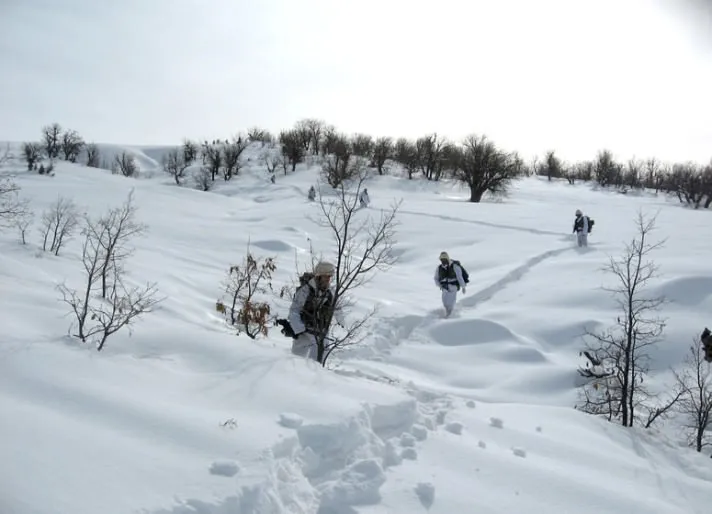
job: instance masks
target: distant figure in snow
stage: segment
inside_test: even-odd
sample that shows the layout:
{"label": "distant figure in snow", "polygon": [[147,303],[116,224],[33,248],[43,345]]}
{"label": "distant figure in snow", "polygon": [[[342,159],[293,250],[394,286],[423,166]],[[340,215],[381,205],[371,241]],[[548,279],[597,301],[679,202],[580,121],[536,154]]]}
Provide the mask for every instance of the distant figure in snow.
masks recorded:
{"label": "distant figure in snow", "polygon": [[363,208],[367,207],[370,203],[370,198],[368,192],[366,188],[364,188],[364,189],[361,193],[359,199],[361,208]]}
{"label": "distant figure in snow", "polygon": [[703,346],[704,358],[706,362],[712,362],[712,332],[706,327],[703,332],[701,336],[701,342]]}
{"label": "distant figure in snow", "polygon": [[448,253],[443,251],[439,256],[440,262],[435,271],[434,282],[441,291],[443,305],[446,317],[450,316],[454,308],[457,298],[457,293],[460,289],[464,295],[466,292],[466,286],[469,281],[469,276],[467,272],[457,260],[450,260]]}
{"label": "distant figure in snow", "polygon": [[336,269],[333,264],[321,261],[315,267],[313,273],[306,273],[300,277],[301,284],[296,291],[289,311],[288,320],[293,336],[292,353],[301,356],[318,361],[318,353],[317,338],[325,337],[329,330],[329,324],[331,320],[334,298],[334,293],[330,284]]}
{"label": "distant figure in snow", "polygon": [[577,245],[580,247],[588,247],[588,234],[591,232],[594,222],[589,216],[583,214],[581,210],[577,209],[575,213],[575,219],[573,227],[573,233],[576,233],[577,237]]}
{"label": "distant figure in snow", "polygon": [[316,197],[316,192],[314,186],[312,185],[309,190],[308,194],[308,198],[310,201],[314,201]]}
{"label": "distant figure in snow", "polygon": [[276,182],[276,177],[273,173],[270,180],[271,182],[271,183],[275,184]]}

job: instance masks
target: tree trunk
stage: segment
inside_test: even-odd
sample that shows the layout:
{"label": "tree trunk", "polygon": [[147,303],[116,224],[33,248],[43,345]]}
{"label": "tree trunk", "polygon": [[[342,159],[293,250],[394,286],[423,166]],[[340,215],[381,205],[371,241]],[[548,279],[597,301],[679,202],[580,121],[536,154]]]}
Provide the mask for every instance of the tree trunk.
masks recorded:
{"label": "tree trunk", "polygon": [[480,189],[472,188],[471,189],[470,199],[469,201],[474,203],[478,203],[480,202],[485,191]]}

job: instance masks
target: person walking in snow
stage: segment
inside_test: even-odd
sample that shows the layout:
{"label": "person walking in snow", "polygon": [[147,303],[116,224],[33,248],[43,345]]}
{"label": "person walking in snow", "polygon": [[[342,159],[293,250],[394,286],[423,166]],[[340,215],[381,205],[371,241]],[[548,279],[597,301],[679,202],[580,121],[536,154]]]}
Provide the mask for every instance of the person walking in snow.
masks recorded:
{"label": "person walking in snow", "polygon": [[445,308],[445,313],[446,317],[450,316],[454,308],[457,298],[457,293],[460,289],[465,295],[467,282],[464,269],[458,261],[450,260],[448,253],[443,251],[439,256],[440,262],[435,271],[434,279],[435,283],[441,291],[443,308]]}
{"label": "person walking in snow", "polygon": [[361,193],[359,199],[361,208],[363,208],[367,207],[370,203],[370,198],[368,192],[366,188],[364,188],[364,189]]}
{"label": "person walking in snow", "polygon": [[308,193],[308,198],[310,201],[314,201],[316,196],[316,192],[314,186],[312,185],[309,190]]}
{"label": "person walking in snow", "polygon": [[318,361],[318,350],[317,341],[326,337],[332,317],[334,294],[330,284],[336,269],[332,263],[322,261],[317,264],[312,273],[306,273],[300,278],[301,284],[296,291],[289,312],[288,321],[293,333],[292,353],[301,356]]}
{"label": "person walking in snow", "polygon": [[584,215],[580,209],[577,209],[575,213],[575,219],[573,227],[573,233],[576,233],[577,237],[577,243],[579,247],[587,247],[588,243],[587,241],[589,232],[592,225],[589,217]]}

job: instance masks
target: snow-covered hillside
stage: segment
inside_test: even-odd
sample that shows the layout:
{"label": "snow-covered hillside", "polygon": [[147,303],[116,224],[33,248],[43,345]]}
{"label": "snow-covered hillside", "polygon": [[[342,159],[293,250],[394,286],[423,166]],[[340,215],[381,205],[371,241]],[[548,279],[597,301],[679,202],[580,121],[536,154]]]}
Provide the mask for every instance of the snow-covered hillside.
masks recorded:
{"label": "snow-covered hillside", "polygon": [[[357,216],[370,216],[402,197],[397,240],[399,263],[356,293],[361,307],[381,306],[366,344],[334,358],[329,370],[290,354],[291,341],[274,329],[267,338],[236,337],[215,308],[228,267],[241,262],[249,244],[256,256],[276,258],[275,289],[290,283],[309,258],[309,246],[329,257],[332,251],[329,234],[317,225],[318,208],[306,198],[318,170],[303,166],[271,183],[255,148],[249,149],[241,175],[209,192],[178,186],[157,168],[162,149],[131,148],[147,175],[134,180],[99,169],[59,162],[52,177],[24,171],[21,164],[5,165],[0,172],[12,175],[38,218],[61,195],[94,217],[122,203],[133,187],[139,218],[149,226],[147,235],[134,241],[137,251],[126,263],[132,282],[155,281],[165,300],[129,332],[116,333],[100,353],[67,335],[71,320],[56,285],[81,288],[81,237],[77,235],[58,256],[43,251],[36,227],[28,229],[26,246],[13,228],[0,231],[0,512],[4,514],[257,514],[568,513],[707,514],[712,487],[712,459],[686,448],[679,432],[623,428],[574,410],[581,333],[613,324],[617,313],[614,299],[600,287],[610,279],[600,269],[634,234],[637,209],[658,214],[656,238],[669,238],[655,255],[662,277],[654,286],[671,300],[662,313],[668,318],[664,341],[652,351],[654,384],[663,387],[702,327],[712,324],[712,242],[709,237],[710,212],[685,209],[660,195],[624,195],[531,178],[517,182],[507,200],[470,204],[458,185],[373,176],[367,184],[373,204]],[[470,273],[470,285],[451,319],[442,319],[439,292],[432,279],[441,250],[462,261]],[[577,250],[570,231],[577,207],[597,220],[587,251]]]}

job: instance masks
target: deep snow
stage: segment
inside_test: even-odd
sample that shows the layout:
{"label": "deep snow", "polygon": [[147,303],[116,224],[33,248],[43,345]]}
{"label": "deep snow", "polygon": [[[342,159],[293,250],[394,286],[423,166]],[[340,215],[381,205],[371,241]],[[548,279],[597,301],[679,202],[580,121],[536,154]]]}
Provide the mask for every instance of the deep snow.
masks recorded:
{"label": "deep snow", "polygon": [[[679,433],[620,428],[573,410],[582,330],[610,325],[616,315],[613,298],[599,287],[610,279],[598,269],[636,233],[633,221],[638,208],[658,214],[658,236],[669,240],[655,256],[663,274],[655,289],[668,296],[666,340],[654,350],[654,385],[664,387],[671,367],[678,364],[712,312],[709,212],[685,209],[661,195],[625,195],[531,178],[518,182],[507,199],[470,205],[459,186],[376,176],[367,183],[373,206],[358,215],[366,217],[402,197],[397,249],[401,261],[358,292],[360,308],[381,307],[366,344],[343,354],[326,370],[289,354],[290,341],[274,329],[268,338],[254,340],[231,333],[215,308],[228,267],[241,262],[249,241],[255,255],[277,257],[276,287],[287,284],[308,260],[309,243],[328,256],[331,250],[329,235],[316,225],[317,208],[305,199],[317,169],[304,166],[270,183],[253,147],[242,175],[208,193],[177,186],[158,171],[161,149],[134,147],[144,176],[134,179],[60,162],[53,178],[24,172],[20,162],[4,166],[31,201],[37,216],[60,195],[70,197],[92,216],[122,203],[131,188],[149,235],[134,241],[137,251],[127,265],[132,281],[155,280],[166,301],[129,332],[115,334],[100,353],[67,336],[70,319],[55,287],[62,282],[80,288],[79,235],[56,257],[41,251],[36,228],[30,228],[28,245],[21,246],[13,229],[0,232],[0,512],[16,514],[143,514],[430,513],[708,513],[712,460],[681,446]],[[452,319],[440,318],[439,293],[431,281],[441,249],[464,262],[472,280]],[[574,209],[581,208],[597,220],[589,250],[578,251],[570,234]]]}

